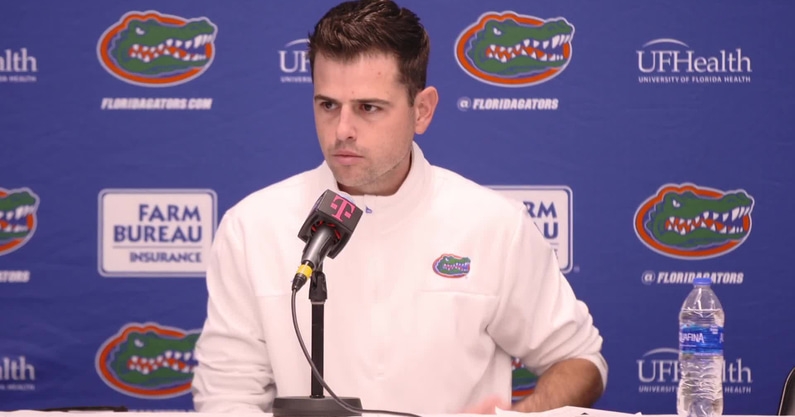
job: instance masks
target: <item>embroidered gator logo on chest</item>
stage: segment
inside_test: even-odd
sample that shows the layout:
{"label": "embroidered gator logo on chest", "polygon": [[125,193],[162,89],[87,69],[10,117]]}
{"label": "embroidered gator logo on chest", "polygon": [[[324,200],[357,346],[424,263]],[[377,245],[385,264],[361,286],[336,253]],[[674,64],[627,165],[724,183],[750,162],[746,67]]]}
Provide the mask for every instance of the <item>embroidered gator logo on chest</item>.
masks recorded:
{"label": "embroidered gator logo on chest", "polygon": [[446,278],[458,278],[463,277],[469,273],[471,260],[467,257],[461,257],[451,254],[443,254],[433,262],[433,268],[434,272],[439,275]]}

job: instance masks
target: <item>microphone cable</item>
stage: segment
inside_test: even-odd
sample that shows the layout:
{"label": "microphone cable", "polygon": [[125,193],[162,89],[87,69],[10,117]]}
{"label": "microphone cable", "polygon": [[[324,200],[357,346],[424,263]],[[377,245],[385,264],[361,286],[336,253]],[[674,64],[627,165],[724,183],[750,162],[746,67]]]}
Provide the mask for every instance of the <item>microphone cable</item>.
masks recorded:
{"label": "microphone cable", "polygon": [[311,368],[313,374],[324,388],[331,396],[338,405],[347,411],[354,413],[366,413],[383,414],[410,417],[422,417],[415,414],[383,410],[378,410],[362,409],[350,406],[342,401],[332,390],[327,384],[316,367],[305,345],[302,337],[297,319],[296,306],[296,297],[298,289],[292,289],[291,304],[292,318],[295,332],[302,351]]}

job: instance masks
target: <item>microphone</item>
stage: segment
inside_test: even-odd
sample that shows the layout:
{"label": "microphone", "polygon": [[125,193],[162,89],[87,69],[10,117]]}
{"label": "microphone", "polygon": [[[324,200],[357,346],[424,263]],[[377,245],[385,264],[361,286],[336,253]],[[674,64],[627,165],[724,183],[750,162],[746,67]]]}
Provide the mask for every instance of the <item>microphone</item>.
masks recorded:
{"label": "microphone", "polygon": [[297,236],[306,243],[302,256],[301,263],[293,280],[292,289],[297,292],[311,276],[314,269],[319,267],[327,256],[333,259],[343,248],[350,238],[362,214],[362,210],[349,200],[330,190],[326,190],[318,199],[314,205]]}
{"label": "microphone", "polygon": [[[322,271],[322,265],[326,256],[333,258],[345,247],[362,215],[362,210],[356,207],[354,203],[330,190],[326,190],[315,203],[297,236],[306,243],[302,256],[301,264],[292,282],[291,307],[293,325],[301,350],[308,362],[312,371],[312,395],[308,397],[275,397],[273,404],[273,417],[306,416],[359,416],[363,413],[389,414],[411,417],[420,417],[413,414],[392,412],[388,410],[363,410],[360,398],[337,396],[324,380],[323,374],[324,305],[327,295],[325,281],[325,275]],[[300,331],[296,311],[296,297],[298,290],[311,278],[313,282],[309,292],[309,297],[312,302],[312,356],[307,349]],[[323,388],[331,395],[333,402],[323,395]],[[317,269],[314,276],[313,269]]]}

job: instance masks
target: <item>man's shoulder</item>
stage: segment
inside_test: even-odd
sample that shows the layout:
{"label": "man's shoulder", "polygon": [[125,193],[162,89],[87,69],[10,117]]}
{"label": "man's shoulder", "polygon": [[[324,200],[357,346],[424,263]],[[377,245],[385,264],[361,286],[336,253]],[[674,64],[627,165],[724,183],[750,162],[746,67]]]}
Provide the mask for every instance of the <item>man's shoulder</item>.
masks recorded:
{"label": "man's shoulder", "polygon": [[511,199],[490,188],[481,185],[453,171],[433,165],[435,179],[434,186],[434,194],[444,203],[455,205],[457,211],[470,211],[481,216],[504,218],[514,221],[518,218],[519,213],[524,210],[521,202]]}
{"label": "man's shoulder", "polygon": [[317,169],[313,169],[295,175],[253,192],[245,197],[233,206],[227,213],[242,218],[256,217],[261,219],[268,218],[277,218],[292,215],[298,210],[305,209],[307,204],[313,203],[319,194],[316,190],[320,182],[318,176]]}

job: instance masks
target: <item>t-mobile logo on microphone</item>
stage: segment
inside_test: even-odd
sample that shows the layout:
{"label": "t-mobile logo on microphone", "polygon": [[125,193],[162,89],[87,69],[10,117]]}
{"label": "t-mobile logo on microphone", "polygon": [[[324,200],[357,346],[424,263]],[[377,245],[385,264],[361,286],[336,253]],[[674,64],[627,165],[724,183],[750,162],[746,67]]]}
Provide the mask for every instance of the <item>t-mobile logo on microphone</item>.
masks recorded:
{"label": "t-mobile logo on microphone", "polygon": [[[343,216],[349,220],[355,208],[355,206],[347,200],[343,198],[338,195],[335,195],[334,199],[330,205],[331,208],[338,211],[332,216],[341,222],[345,222],[341,217]],[[336,203],[341,200],[341,205]],[[347,210],[345,209],[350,208]]]}

